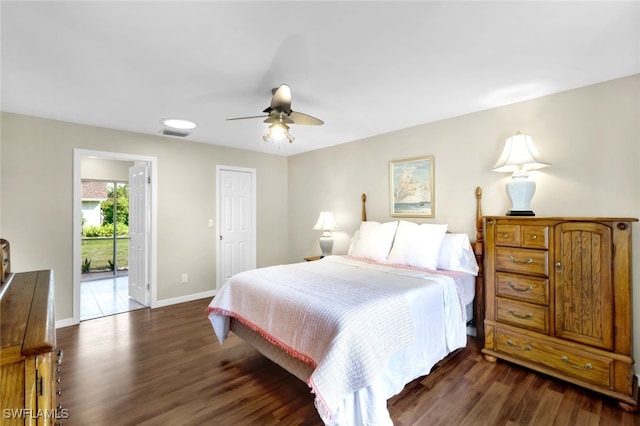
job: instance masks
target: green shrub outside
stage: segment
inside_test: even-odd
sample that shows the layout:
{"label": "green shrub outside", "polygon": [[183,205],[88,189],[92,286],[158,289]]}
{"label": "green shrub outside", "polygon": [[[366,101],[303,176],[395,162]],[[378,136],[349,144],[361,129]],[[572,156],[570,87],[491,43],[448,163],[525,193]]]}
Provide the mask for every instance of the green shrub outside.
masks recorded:
{"label": "green shrub outside", "polygon": [[[97,237],[112,237],[114,232],[113,224],[105,224],[101,226],[84,226],[84,235],[86,238]],[[123,223],[116,223],[116,236],[124,236],[128,235],[128,226]]]}

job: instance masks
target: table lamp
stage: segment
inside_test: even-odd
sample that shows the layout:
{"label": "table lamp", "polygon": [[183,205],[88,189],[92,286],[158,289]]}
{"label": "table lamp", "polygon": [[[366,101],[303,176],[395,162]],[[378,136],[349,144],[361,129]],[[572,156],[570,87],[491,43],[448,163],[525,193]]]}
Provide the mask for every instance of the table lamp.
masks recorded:
{"label": "table lamp", "polygon": [[532,138],[528,135],[522,134],[518,131],[517,133],[506,140],[504,149],[498,161],[492,170],[499,172],[513,172],[512,178],[506,185],[506,191],[511,201],[512,205],[511,210],[507,212],[507,216],[536,216],[530,207],[530,203],[535,192],[536,186],[535,181],[529,178],[529,171],[539,169],[550,165],[539,161],[534,156],[535,149],[533,145]]}
{"label": "table lamp", "polygon": [[318,220],[312,229],[315,230],[322,230],[323,232],[319,242],[321,248],[322,254],[322,258],[326,256],[331,255],[332,251],[333,244],[333,240],[331,232],[337,229],[337,225],[334,219],[333,212],[324,211],[320,213]]}

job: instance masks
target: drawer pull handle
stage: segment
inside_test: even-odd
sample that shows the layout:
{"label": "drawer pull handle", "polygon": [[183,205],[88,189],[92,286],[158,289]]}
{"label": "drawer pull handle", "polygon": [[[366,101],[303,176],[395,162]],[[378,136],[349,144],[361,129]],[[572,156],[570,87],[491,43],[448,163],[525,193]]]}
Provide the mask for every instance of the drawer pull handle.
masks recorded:
{"label": "drawer pull handle", "polygon": [[502,236],[502,238],[507,238],[509,237],[509,233],[503,233]]}
{"label": "drawer pull handle", "polygon": [[561,358],[563,362],[564,362],[570,366],[575,369],[582,370],[589,370],[593,369],[593,368],[592,364],[588,363],[583,366],[585,367],[580,367],[579,365],[571,364],[568,357],[566,356],[562,356]]}
{"label": "drawer pull handle", "polygon": [[518,350],[532,351],[532,347],[530,345],[526,345],[522,348],[521,348],[510,339],[508,339],[507,342],[508,345]]}
{"label": "drawer pull handle", "polygon": [[524,319],[528,319],[533,318],[534,314],[530,312],[528,312],[524,315],[516,314],[514,310],[512,308],[508,308],[508,313],[517,318]]}
{"label": "drawer pull handle", "polygon": [[532,258],[528,258],[524,261],[516,260],[513,256],[509,256],[508,259],[510,262],[518,264],[529,264],[533,263],[533,259]]}
{"label": "drawer pull handle", "polygon": [[534,234],[530,236],[531,241],[532,240],[536,240],[537,239],[537,235]]}
{"label": "drawer pull handle", "polygon": [[509,287],[515,291],[522,292],[526,292],[534,290],[532,289],[534,288],[530,285],[527,285],[527,287],[517,287],[512,283],[514,282],[508,282],[508,287]]}

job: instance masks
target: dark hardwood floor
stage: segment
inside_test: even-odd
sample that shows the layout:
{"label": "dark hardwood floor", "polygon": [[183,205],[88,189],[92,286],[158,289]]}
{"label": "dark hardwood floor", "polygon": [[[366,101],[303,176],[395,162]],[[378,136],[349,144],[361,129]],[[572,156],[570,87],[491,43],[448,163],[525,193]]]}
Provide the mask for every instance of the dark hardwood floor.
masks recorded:
{"label": "dark hardwood floor", "polygon": [[[313,397],[305,384],[265,358],[234,334],[220,347],[204,311],[209,300],[201,300],[152,310],[145,309],[84,322],[77,326],[57,330],[58,345],[64,352],[59,401],[68,411],[70,417],[62,422],[66,425],[322,425],[313,404]],[[640,425],[640,415],[627,413],[618,408],[615,402],[590,392],[503,362],[491,363],[484,361],[479,352],[480,346],[476,339],[469,337],[469,344],[436,366],[430,375],[413,381],[388,402],[394,425],[504,425],[513,426],[536,425]]]}

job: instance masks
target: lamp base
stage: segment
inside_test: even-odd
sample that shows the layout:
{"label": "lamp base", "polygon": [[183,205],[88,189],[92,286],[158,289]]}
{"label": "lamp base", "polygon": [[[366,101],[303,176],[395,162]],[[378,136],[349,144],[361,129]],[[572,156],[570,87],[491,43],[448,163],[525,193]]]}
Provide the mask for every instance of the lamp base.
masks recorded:
{"label": "lamp base", "polygon": [[530,210],[511,210],[506,213],[507,216],[535,216],[534,212]]}
{"label": "lamp base", "polygon": [[328,237],[323,235],[320,239],[319,243],[321,248],[321,253],[322,251],[321,257],[330,256],[332,253],[333,242],[333,238],[329,235]]}

